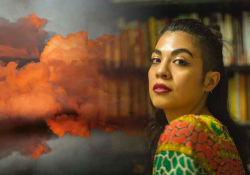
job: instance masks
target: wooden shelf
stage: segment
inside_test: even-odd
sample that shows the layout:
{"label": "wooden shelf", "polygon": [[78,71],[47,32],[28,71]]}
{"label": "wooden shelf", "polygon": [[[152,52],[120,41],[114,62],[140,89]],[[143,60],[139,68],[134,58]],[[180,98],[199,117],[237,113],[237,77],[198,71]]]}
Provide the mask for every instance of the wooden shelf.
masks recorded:
{"label": "wooden shelf", "polygon": [[102,69],[101,68],[100,73],[112,79],[124,80],[125,79],[138,79],[138,77],[140,77],[145,81],[147,81],[148,77],[147,78],[148,69],[144,68],[125,67],[122,67],[120,68]]}
{"label": "wooden shelf", "polygon": [[176,4],[180,5],[187,4],[195,4],[214,3],[216,4],[221,3],[225,3],[246,2],[250,2],[247,0],[201,0],[203,1],[199,0],[109,0],[109,2],[116,4],[129,4],[148,5],[156,4],[157,5],[167,5]]}
{"label": "wooden shelf", "polygon": [[250,122],[247,122],[243,123],[239,123],[239,125],[246,129],[250,131]]}
{"label": "wooden shelf", "polygon": [[[144,79],[145,80],[147,80],[148,72],[149,68],[143,68],[125,67],[121,67],[123,68],[104,69],[100,70],[100,74],[101,73],[106,76],[115,79],[133,78],[137,78],[140,77]],[[250,66],[237,66],[236,65],[227,67],[226,68],[228,75],[229,78],[232,77],[235,72],[245,73],[246,74],[250,74]]]}
{"label": "wooden shelf", "polygon": [[[182,1],[169,0],[163,1],[165,0],[158,0],[152,1],[138,2],[114,3],[110,3],[110,5],[114,11],[113,12],[119,16],[123,16],[126,20],[131,21],[129,20],[137,19],[142,21],[147,20],[149,16],[153,16],[157,18],[169,17],[170,18],[175,17],[181,13],[189,13],[196,12],[200,14],[201,16],[213,13],[214,12],[240,13],[244,10],[250,10],[250,0],[207,0],[199,1],[201,0],[186,1],[182,0]],[[188,4],[188,9],[187,7]]]}
{"label": "wooden shelf", "polygon": [[235,72],[243,73],[246,74],[250,74],[250,66],[238,66],[234,65],[232,66],[226,67],[228,78],[232,78]]}
{"label": "wooden shelf", "polygon": [[242,66],[238,66],[234,65],[235,66],[226,67],[227,71],[230,72],[239,72],[246,73],[250,73],[250,66],[245,66],[247,65]]}

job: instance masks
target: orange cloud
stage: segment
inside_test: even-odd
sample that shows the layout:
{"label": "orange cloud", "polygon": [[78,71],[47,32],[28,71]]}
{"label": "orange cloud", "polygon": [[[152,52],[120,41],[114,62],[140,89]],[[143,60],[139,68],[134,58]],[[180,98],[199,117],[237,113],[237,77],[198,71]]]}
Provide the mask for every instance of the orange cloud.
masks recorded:
{"label": "orange cloud", "polygon": [[27,156],[28,156],[34,159],[38,159],[41,155],[45,153],[46,154],[50,153],[51,151],[49,147],[45,144],[40,143],[42,144],[37,144],[29,145],[20,151],[21,154]]}
{"label": "orange cloud", "polygon": [[12,23],[7,20],[3,18],[0,19],[0,57],[11,57],[25,59],[35,58],[39,58],[41,52],[45,44],[45,41],[48,37],[48,32],[42,29],[46,26],[47,20],[43,18],[43,19],[38,18],[35,14],[32,14],[27,17],[22,17],[18,19],[15,23]]}
{"label": "orange cloud", "polygon": [[17,64],[12,62],[5,67],[0,67],[0,90],[0,108],[1,114],[10,117],[14,118],[18,117],[31,118],[31,119],[44,117],[51,116],[61,109],[61,106],[57,99],[57,94],[61,95],[60,88],[53,86],[53,84],[48,81],[50,74],[48,67],[45,63],[31,63],[24,67],[19,70],[17,68],[16,70]]}

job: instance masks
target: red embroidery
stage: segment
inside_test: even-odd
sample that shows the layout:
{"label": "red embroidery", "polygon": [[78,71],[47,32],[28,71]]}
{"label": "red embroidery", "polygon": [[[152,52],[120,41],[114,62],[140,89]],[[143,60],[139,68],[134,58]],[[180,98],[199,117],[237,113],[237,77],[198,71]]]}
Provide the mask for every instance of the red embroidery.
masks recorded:
{"label": "red embroidery", "polygon": [[[170,123],[172,124],[166,126],[164,133],[161,134],[158,144],[169,143],[175,143],[179,144],[184,145],[192,149],[196,154],[205,159],[213,170],[218,174],[244,174],[244,170],[242,164],[240,160],[224,157],[219,157],[218,150],[221,149],[233,152],[238,154],[237,149],[234,145],[227,141],[223,141],[220,143],[214,142],[207,134],[207,133],[200,128],[188,122],[184,121],[180,121],[177,120]],[[201,120],[201,124],[204,123],[199,116],[198,120]],[[214,137],[218,136],[214,132]]]}

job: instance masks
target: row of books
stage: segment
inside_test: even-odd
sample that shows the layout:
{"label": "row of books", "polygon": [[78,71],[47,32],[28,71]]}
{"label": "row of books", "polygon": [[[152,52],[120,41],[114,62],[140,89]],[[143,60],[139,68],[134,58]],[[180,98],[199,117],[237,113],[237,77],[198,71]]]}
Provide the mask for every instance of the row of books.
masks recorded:
{"label": "row of books", "polygon": [[[108,43],[104,47],[104,54],[105,66],[106,70],[118,70],[117,73],[111,73],[117,75],[107,75],[101,80],[103,89],[104,89],[105,93],[101,92],[99,95],[101,114],[104,118],[123,118],[130,117],[128,118],[148,117],[152,116],[152,108],[150,102],[148,87],[147,83],[145,81],[145,77],[137,75],[131,76],[128,72],[136,68],[149,68],[150,61],[149,58],[149,42],[142,42],[143,39],[148,41],[148,38],[142,38],[144,37],[148,37],[147,33],[142,34],[140,29],[133,27],[128,28],[123,30],[120,35],[116,36]],[[121,72],[121,70],[126,71],[126,73]],[[107,101],[107,104],[102,102]]]}
{"label": "row of books", "polygon": [[150,63],[150,56],[155,46],[158,34],[170,21],[180,18],[191,18],[201,20],[204,24],[209,25],[219,25],[222,34],[223,48],[224,62],[225,66],[236,65],[250,65],[250,12],[244,10],[240,15],[216,13],[212,13],[208,16],[204,16],[200,17],[197,13],[186,14],[182,14],[177,17],[171,19],[167,17],[160,19],[156,19],[155,17],[151,17],[146,21],[132,20],[134,21],[127,21],[121,16],[117,21],[117,29],[120,36],[120,39],[116,46],[112,47],[112,51],[116,52],[119,50],[120,55],[118,55],[113,59],[116,59],[116,67],[123,66],[133,66],[137,68],[147,68]]}
{"label": "row of books", "polygon": [[143,81],[138,80],[136,79],[132,79],[126,78],[126,81],[119,79],[105,78],[105,83],[102,83],[102,87],[106,91],[99,94],[99,103],[101,111],[100,116],[104,118],[114,118],[127,117],[131,118],[146,117],[152,116],[152,108],[150,104],[149,93],[147,84]]}
{"label": "row of books", "polygon": [[[106,92],[99,95],[100,99],[100,105],[102,116],[106,118],[113,117],[117,118],[122,117],[147,117],[152,116],[152,108],[150,102],[147,83],[146,85],[144,81],[134,79],[124,78],[127,80],[119,79],[106,78],[102,85]],[[229,109],[234,120],[241,123],[250,122],[250,75],[236,72],[233,77],[229,79]],[[103,103],[105,101],[108,103]]]}
{"label": "row of books", "polygon": [[[150,104],[148,89],[148,85],[143,81],[139,79],[134,79],[124,78],[127,80],[122,79],[118,79],[106,78],[102,85],[105,90],[106,88],[106,93],[102,93],[99,95],[100,99],[100,105],[102,116],[106,118],[113,117],[117,118],[122,117],[148,117],[152,116],[152,108]],[[236,72],[233,77],[229,79],[229,92],[228,96],[231,115],[234,120],[241,123],[250,122],[250,75]],[[103,103],[105,101],[108,103]]]}
{"label": "row of books", "polygon": [[229,99],[230,111],[235,121],[243,123],[248,122],[250,121],[250,75],[236,72],[233,78],[229,79]]}

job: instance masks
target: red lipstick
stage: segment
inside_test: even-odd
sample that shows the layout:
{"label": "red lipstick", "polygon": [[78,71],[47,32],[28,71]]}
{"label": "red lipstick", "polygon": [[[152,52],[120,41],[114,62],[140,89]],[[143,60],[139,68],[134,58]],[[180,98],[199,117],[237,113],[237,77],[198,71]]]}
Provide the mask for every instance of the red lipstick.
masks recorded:
{"label": "red lipstick", "polygon": [[170,88],[163,84],[157,83],[153,86],[153,91],[157,93],[163,93],[172,91]]}

